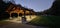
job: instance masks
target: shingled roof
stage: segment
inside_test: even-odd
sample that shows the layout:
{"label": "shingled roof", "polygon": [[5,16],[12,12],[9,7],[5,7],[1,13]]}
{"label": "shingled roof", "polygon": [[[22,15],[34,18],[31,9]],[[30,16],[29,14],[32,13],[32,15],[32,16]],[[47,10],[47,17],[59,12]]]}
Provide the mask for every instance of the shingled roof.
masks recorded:
{"label": "shingled roof", "polygon": [[6,12],[11,13],[9,12],[16,10],[14,11],[21,10],[30,11],[34,13],[33,9],[29,9],[24,7],[20,5],[12,4],[14,3],[8,3],[10,4],[6,10]]}

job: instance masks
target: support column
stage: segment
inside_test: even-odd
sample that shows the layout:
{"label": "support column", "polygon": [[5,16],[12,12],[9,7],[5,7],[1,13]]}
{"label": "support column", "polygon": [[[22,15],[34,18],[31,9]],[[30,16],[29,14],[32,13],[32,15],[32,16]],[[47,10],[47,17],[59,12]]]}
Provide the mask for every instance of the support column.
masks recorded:
{"label": "support column", "polygon": [[31,18],[31,10],[30,12],[30,20]]}
{"label": "support column", "polygon": [[12,19],[11,14],[10,12],[10,19]]}
{"label": "support column", "polygon": [[19,16],[19,12],[18,14],[18,20],[21,21],[21,18]]}
{"label": "support column", "polygon": [[19,12],[18,14],[18,19],[19,17]]}

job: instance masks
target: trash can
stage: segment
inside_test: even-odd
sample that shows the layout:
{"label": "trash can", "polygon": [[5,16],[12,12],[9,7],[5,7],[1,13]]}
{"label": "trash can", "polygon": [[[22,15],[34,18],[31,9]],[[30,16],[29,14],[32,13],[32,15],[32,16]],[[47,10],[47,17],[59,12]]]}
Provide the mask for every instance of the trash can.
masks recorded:
{"label": "trash can", "polygon": [[26,23],[27,21],[26,22],[26,17],[22,17],[22,23]]}

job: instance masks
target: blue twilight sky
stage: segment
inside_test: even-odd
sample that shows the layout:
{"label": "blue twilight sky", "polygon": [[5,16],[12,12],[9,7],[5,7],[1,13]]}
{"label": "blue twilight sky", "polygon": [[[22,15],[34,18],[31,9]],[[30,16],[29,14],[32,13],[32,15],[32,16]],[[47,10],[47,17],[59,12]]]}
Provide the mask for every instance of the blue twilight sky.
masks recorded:
{"label": "blue twilight sky", "polygon": [[22,4],[20,5],[30,8],[35,10],[33,11],[42,11],[47,9],[50,8],[54,0],[15,0],[16,5],[17,4]]}

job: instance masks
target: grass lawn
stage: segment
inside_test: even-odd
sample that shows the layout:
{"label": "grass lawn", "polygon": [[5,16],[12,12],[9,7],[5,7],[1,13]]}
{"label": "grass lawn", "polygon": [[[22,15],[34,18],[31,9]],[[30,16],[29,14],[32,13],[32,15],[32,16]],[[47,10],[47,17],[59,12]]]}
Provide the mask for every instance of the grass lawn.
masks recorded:
{"label": "grass lawn", "polygon": [[60,25],[60,16],[37,16],[37,17],[29,22],[30,24],[40,26],[48,26],[52,28],[54,28],[55,26],[55,28]]}

